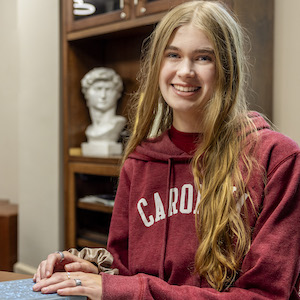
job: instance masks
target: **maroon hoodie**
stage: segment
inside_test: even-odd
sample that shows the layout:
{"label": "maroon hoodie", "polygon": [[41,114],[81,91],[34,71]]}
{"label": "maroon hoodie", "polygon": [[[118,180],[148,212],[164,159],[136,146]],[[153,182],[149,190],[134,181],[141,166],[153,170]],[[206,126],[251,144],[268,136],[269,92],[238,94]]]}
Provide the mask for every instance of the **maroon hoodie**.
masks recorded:
{"label": "maroon hoodie", "polygon": [[[247,187],[258,213],[258,217],[254,214],[250,214],[250,224],[253,230],[251,247],[241,264],[241,270],[233,286],[223,292],[219,292],[209,286],[206,280],[194,273],[193,264],[198,242],[195,229],[195,209],[202,196],[195,190],[190,164],[191,156],[177,148],[170,139],[168,132],[159,137],[141,144],[127,159],[122,170],[112,218],[109,236],[108,249],[114,256],[114,267],[119,269],[120,275],[103,274],[103,299],[216,299],[258,299],[299,299],[296,287],[299,283],[300,253],[300,194],[299,190],[300,170],[300,150],[295,142],[281,134],[270,130],[269,126],[259,114],[252,112],[252,118],[258,129],[259,137],[256,149],[256,158],[266,171],[268,181],[264,185],[261,171],[253,174]],[[251,133],[247,137],[251,141]]]}

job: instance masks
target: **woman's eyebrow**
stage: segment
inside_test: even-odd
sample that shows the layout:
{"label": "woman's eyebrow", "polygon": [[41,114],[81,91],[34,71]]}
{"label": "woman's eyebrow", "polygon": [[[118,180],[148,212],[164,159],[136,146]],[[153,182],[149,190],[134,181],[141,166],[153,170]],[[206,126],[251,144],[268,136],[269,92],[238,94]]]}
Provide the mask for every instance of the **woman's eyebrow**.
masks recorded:
{"label": "woman's eyebrow", "polygon": [[204,53],[208,54],[206,53],[213,55],[214,55],[214,50],[211,48],[200,48],[202,49],[197,49],[194,51],[192,52],[199,53]]}
{"label": "woman's eyebrow", "polygon": [[167,50],[171,50],[178,51],[181,50],[177,47],[170,45],[169,45],[164,49]]}
{"label": "woman's eyebrow", "polygon": [[[193,51],[193,53],[204,53],[214,55],[214,50],[212,48],[204,47],[205,48],[200,48]],[[172,45],[168,45],[165,50],[181,51],[179,50],[181,49],[177,47]]]}

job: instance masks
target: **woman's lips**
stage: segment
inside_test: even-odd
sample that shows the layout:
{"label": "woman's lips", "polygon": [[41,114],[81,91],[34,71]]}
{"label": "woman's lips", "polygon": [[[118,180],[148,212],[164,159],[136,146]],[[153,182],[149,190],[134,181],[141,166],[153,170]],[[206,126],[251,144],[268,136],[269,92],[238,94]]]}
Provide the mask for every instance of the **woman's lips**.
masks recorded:
{"label": "woman's lips", "polygon": [[185,86],[176,84],[172,84],[172,85],[177,91],[182,92],[194,92],[199,90],[201,88],[198,86]]}

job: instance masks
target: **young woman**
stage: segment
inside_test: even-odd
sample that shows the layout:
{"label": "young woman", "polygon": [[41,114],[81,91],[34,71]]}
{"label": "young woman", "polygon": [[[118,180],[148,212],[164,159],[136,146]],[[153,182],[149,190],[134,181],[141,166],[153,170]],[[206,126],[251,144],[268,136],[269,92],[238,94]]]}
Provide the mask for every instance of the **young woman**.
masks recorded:
{"label": "young woman", "polygon": [[[97,276],[98,269],[89,262],[67,252],[51,254],[46,261],[41,263],[35,277],[37,283],[33,289],[48,292],[58,291],[61,295],[82,294],[97,299],[299,299],[296,286],[299,282],[300,217],[299,186],[300,170],[299,147],[292,140],[272,130],[266,121],[257,112],[248,112],[244,95],[247,66],[244,51],[243,32],[235,19],[221,4],[208,1],[194,1],[185,3],[175,8],[164,17],[151,36],[141,72],[141,84],[136,96],[136,115],[131,137],[126,148],[110,230],[108,248],[114,259],[112,267],[119,269],[119,275],[111,275],[104,272]],[[69,272],[54,272],[63,268]]]}

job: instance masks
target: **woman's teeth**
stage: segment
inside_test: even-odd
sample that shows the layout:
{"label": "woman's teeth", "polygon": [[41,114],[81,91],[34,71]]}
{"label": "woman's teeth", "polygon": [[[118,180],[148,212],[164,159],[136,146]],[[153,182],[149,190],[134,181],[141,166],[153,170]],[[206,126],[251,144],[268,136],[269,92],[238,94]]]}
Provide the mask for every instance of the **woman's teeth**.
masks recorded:
{"label": "woman's teeth", "polygon": [[184,92],[192,92],[196,91],[200,89],[200,87],[183,86],[179,85],[173,85],[174,88],[179,91]]}

